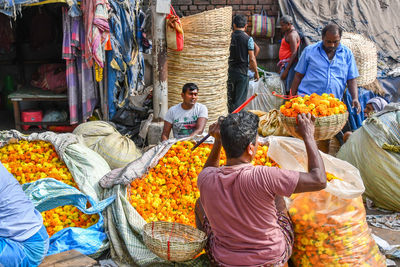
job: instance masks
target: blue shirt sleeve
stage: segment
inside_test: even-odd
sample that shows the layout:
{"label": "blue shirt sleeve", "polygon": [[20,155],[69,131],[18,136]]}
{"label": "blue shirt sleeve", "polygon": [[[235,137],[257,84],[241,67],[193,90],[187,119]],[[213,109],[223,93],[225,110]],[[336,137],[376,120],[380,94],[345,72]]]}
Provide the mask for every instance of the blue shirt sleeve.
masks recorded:
{"label": "blue shirt sleeve", "polygon": [[309,50],[308,47],[304,49],[297,64],[295,68],[295,71],[304,75],[306,72],[308,64],[307,55]]}
{"label": "blue shirt sleeve", "polygon": [[349,50],[348,62],[349,70],[348,68],[347,80],[350,80],[358,77],[359,75],[359,73],[356,64],[354,56],[352,52],[350,51]]}
{"label": "blue shirt sleeve", "polygon": [[248,41],[248,50],[254,50],[254,41],[252,37],[250,37]]}

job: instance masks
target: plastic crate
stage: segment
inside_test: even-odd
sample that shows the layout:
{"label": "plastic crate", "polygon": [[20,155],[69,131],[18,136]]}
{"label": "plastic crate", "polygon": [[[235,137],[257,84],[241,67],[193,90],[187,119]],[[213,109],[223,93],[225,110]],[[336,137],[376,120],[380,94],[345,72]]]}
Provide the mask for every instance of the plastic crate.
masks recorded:
{"label": "plastic crate", "polygon": [[[21,112],[21,122],[42,122],[43,116],[43,112],[40,110],[27,110]],[[25,131],[27,131],[30,127],[34,125],[22,125],[22,129]],[[39,129],[43,129],[41,125],[37,125]]]}

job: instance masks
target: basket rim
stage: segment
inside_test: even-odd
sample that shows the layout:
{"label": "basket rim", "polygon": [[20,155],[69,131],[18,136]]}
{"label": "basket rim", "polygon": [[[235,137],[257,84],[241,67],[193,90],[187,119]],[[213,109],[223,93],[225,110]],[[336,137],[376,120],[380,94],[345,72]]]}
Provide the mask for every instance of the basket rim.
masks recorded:
{"label": "basket rim", "polygon": [[192,226],[176,222],[158,221],[154,221],[156,222],[151,222],[145,224],[143,228],[143,233],[149,237],[150,239],[157,240],[160,242],[165,242],[156,237],[154,237],[147,231],[149,230],[151,231],[153,223],[156,224],[160,225],[163,224],[178,224],[184,227],[185,228],[191,229],[192,228],[199,232],[199,233],[203,235],[203,237],[204,238],[193,241],[184,241],[186,242],[178,241],[170,241],[170,243],[181,244],[194,244],[201,243],[207,240],[209,238],[208,237],[205,232],[198,229]]}
{"label": "basket rim", "polygon": [[[339,117],[348,115],[349,113],[346,109],[346,112],[332,115],[328,116],[319,117],[315,117],[316,121],[319,120],[327,120],[331,118]],[[279,110],[280,115],[284,117],[288,120],[295,120],[298,118],[296,117],[290,117],[285,115],[280,111]]]}

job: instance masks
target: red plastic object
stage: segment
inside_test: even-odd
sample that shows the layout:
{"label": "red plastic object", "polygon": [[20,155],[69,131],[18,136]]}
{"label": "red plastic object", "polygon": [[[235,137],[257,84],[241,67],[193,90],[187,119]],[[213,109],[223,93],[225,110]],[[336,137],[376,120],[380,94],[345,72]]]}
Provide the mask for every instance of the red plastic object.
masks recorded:
{"label": "red plastic object", "polygon": [[[24,122],[42,122],[43,116],[43,112],[40,110],[27,110],[21,112],[21,121]],[[25,131],[27,131],[32,125],[22,125],[22,129]],[[42,126],[38,125],[39,128],[42,129]]]}
{"label": "red plastic object", "polygon": [[79,124],[75,124],[73,125],[57,126],[48,126],[48,130],[50,131],[57,132],[73,132],[73,131],[78,125]]}

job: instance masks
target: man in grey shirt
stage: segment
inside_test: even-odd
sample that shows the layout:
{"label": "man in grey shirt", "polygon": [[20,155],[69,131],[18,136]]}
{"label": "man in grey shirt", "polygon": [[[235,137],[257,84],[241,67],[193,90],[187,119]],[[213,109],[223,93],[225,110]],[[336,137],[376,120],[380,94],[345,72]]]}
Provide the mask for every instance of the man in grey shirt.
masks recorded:
{"label": "man in grey shirt", "polygon": [[168,110],[164,119],[164,125],[163,132],[161,138],[162,141],[167,140],[169,137],[172,128],[174,138],[180,139],[185,137],[197,135],[202,133],[205,127],[208,117],[208,111],[205,105],[197,103],[198,97],[198,88],[196,84],[192,83],[188,83],[183,86],[181,95],[183,100],[183,102],[176,105],[172,107]]}

